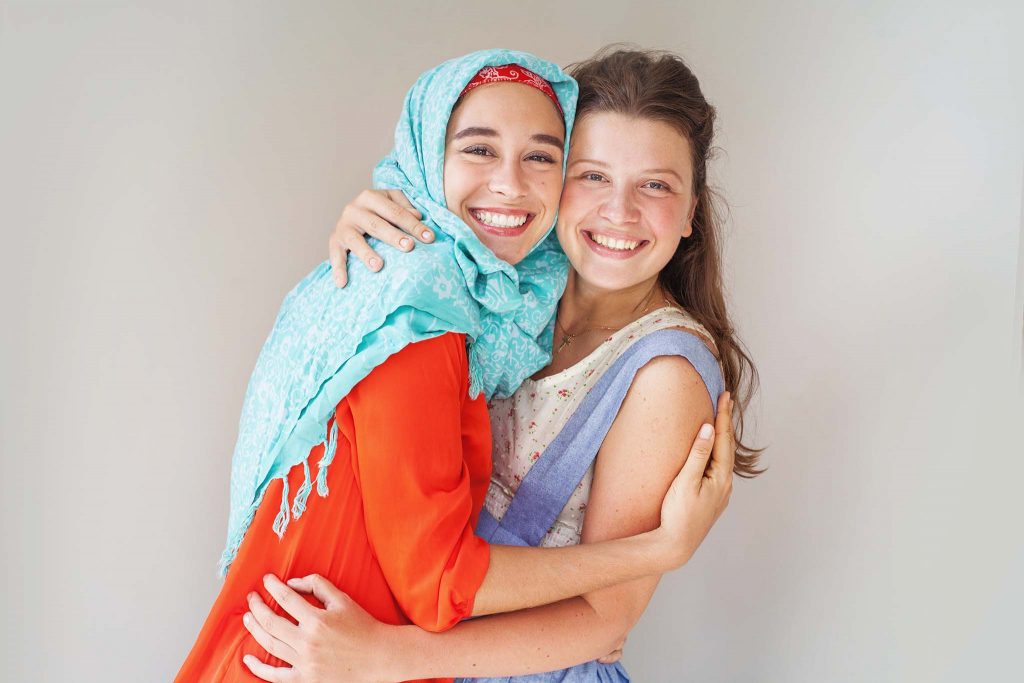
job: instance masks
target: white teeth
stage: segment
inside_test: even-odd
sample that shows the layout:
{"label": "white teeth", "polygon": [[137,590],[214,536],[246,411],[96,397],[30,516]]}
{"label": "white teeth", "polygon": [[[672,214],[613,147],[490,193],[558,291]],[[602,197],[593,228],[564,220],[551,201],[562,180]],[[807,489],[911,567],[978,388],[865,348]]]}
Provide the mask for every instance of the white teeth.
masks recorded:
{"label": "white teeth", "polygon": [[492,227],[506,228],[523,226],[527,219],[527,215],[510,215],[497,213],[486,211],[473,211],[473,216],[482,223]]}
{"label": "white teeth", "polygon": [[639,241],[626,240],[622,239],[614,239],[595,233],[591,233],[592,239],[597,243],[608,248],[618,250],[633,250],[639,245]]}

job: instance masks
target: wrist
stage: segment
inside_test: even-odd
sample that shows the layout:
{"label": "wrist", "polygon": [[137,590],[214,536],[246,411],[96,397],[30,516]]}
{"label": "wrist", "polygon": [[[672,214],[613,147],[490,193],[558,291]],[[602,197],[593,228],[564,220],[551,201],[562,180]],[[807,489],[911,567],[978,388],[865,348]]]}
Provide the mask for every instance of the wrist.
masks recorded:
{"label": "wrist", "polygon": [[415,664],[414,653],[421,652],[425,644],[416,643],[417,636],[425,632],[413,625],[403,625],[399,626],[387,626],[384,631],[384,646],[380,651],[388,653],[381,665],[381,679],[394,681],[416,679],[417,675],[413,671]]}
{"label": "wrist", "polygon": [[650,535],[649,543],[652,547],[651,554],[657,573],[663,574],[682,567],[689,560],[689,555],[685,551],[685,544],[662,526],[660,526],[646,533]]}

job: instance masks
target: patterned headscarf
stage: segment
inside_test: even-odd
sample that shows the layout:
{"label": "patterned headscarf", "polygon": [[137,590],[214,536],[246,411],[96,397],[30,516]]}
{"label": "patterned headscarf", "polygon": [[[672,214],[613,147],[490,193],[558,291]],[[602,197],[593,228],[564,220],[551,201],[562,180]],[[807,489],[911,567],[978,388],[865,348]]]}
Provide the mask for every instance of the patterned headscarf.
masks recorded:
{"label": "patterned headscarf", "polygon": [[[566,156],[578,92],[576,82],[553,64],[522,52],[489,49],[451,60],[421,75],[408,93],[395,134],[395,148],[374,170],[375,187],[401,189],[424,215],[423,221],[438,235],[433,243],[419,245],[380,274],[372,274],[359,263],[352,263],[348,288],[336,288],[328,261],[319,265],[287,295],[251,376],[244,403],[232,465],[231,500],[227,544],[220,563],[221,574],[226,573],[270,483],[275,477],[283,480],[282,501],[273,531],[282,536],[291,518],[302,515],[313,486],[308,459],[314,445],[325,443],[316,478],[318,495],[327,496],[326,473],[337,445],[337,425],[327,434],[327,425],[339,401],[374,368],[407,345],[450,332],[465,333],[469,341],[470,395],[509,396],[527,376],[549,363],[554,309],[565,285],[568,265],[550,225],[547,234],[516,267],[498,259],[459,217],[446,208],[443,187],[443,168],[447,122],[466,84],[484,67],[519,63],[548,82],[556,95],[564,117]],[[305,467],[305,480],[289,505],[287,472],[300,462]],[[383,243],[374,244],[382,253],[398,253]]]}

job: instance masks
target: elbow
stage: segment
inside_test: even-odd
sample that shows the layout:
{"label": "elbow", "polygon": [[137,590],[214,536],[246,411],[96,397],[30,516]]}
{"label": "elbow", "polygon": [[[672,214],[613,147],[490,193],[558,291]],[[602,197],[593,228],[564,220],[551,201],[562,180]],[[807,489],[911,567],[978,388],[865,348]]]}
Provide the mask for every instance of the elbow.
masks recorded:
{"label": "elbow", "polygon": [[446,590],[442,589],[439,593],[432,593],[416,596],[404,596],[399,602],[408,619],[419,628],[432,633],[441,633],[452,628],[462,620],[472,616],[473,602],[472,595],[468,596],[457,590],[452,589]]}
{"label": "elbow", "polygon": [[454,615],[450,618],[445,618],[442,614],[424,612],[420,613],[416,613],[406,610],[406,615],[411,623],[423,630],[432,633],[441,633],[452,628],[460,621],[460,617]]}
{"label": "elbow", "polygon": [[619,648],[630,632],[636,623],[637,619],[627,618],[619,618],[610,624],[611,636],[611,651]]}
{"label": "elbow", "polygon": [[591,600],[584,596],[584,598],[597,615],[600,626],[597,641],[598,648],[601,652],[600,656],[618,649],[621,644],[639,619],[642,610],[638,611],[622,601],[617,602],[607,602]]}
{"label": "elbow", "polygon": [[405,609],[406,615],[413,624],[426,631],[433,633],[441,633],[452,628],[469,614],[457,609],[448,610],[414,609]]}

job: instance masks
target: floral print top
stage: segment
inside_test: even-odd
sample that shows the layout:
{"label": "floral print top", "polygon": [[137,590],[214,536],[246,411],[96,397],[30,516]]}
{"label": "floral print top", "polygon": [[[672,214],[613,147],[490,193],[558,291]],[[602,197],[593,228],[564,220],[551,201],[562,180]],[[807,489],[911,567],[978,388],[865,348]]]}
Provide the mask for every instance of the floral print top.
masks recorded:
{"label": "floral print top", "polygon": [[[489,406],[493,443],[493,471],[485,503],[489,512],[499,521],[504,516],[523,478],[573,414],[586,394],[623,352],[637,340],[654,331],[670,328],[684,328],[700,337],[717,357],[715,345],[706,329],[684,311],[674,307],[665,307],[652,311],[607,337],[592,353],[574,365],[556,374],[536,380],[527,378],[510,398],[492,400]],[[593,476],[592,465],[551,528],[540,543],[541,547],[560,547],[579,544]]]}

